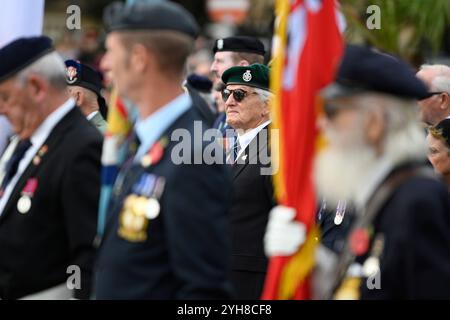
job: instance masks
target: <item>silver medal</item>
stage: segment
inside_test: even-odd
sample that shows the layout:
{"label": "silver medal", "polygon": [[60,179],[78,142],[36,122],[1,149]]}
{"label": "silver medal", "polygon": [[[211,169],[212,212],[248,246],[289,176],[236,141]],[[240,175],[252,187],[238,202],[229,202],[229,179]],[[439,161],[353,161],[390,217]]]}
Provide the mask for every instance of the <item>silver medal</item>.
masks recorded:
{"label": "silver medal", "polygon": [[378,273],[380,269],[380,265],[379,260],[378,258],[371,256],[373,257],[369,257],[365,262],[363,266],[363,272],[366,277],[370,277],[373,276]]}
{"label": "silver medal", "polygon": [[23,214],[24,214],[28,213],[31,208],[31,199],[29,196],[23,195],[19,200],[17,204],[17,208],[20,213]]}
{"label": "silver medal", "polygon": [[337,207],[335,216],[334,221],[335,225],[340,225],[342,222],[345,214],[346,208],[346,201],[339,201]]}
{"label": "silver medal", "polygon": [[145,212],[146,217],[149,219],[154,219],[159,215],[160,209],[160,205],[158,201],[154,198],[150,198],[148,201],[147,206]]}
{"label": "silver medal", "polygon": [[334,219],[335,226],[336,225],[340,225],[342,223],[343,219],[341,215],[337,214],[336,215]]}

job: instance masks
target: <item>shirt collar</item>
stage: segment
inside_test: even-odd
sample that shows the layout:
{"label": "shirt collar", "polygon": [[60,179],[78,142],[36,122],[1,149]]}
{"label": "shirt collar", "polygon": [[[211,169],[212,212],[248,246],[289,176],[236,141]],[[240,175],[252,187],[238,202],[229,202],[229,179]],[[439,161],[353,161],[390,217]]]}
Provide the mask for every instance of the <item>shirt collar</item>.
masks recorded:
{"label": "shirt collar", "polygon": [[135,159],[138,160],[145,154],[156,141],[173,122],[186,111],[189,109],[192,103],[189,95],[185,93],[180,95],[155,112],[144,120],[139,119],[136,124],[135,128],[137,136],[140,140],[141,144],[136,155]]}
{"label": "shirt collar", "polygon": [[259,132],[269,124],[270,124],[271,120],[268,120],[257,127],[246,132],[242,134],[238,134],[238,139],[240,147],[240,150],[244,150],[250,143],[258,134]]}
{"label": "shirt collar", "polygon": [[69,98],[67,101],[51,113],[41,124],[33,134],[30,139],[33,146],[38,146],[42,145],[50,134],[53,129],[56,125],[71,109],[75,107],[75,101],[73,98]]}
{"label": "shirt collar", "polygon": [[88,121],[92,120],[97,114],[99,111],[97,110],[89,114],[86,118]]}

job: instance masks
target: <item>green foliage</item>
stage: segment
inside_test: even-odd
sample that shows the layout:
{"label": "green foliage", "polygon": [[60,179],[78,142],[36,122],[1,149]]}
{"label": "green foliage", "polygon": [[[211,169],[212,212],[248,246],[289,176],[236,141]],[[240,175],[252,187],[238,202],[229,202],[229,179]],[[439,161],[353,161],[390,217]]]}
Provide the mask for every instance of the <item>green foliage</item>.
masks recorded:
{"label": "green foliage", "polygon": [[[430,48],[435,54],[440,49],[443,43],[444,33],[450,24],[450,1],[444,0],[340,0],[342,10],[346,18],[348,30],[347,29],[346,36],[350,42],[363,40],[381,49],[398,55],[412,62],[416,60],[421,55],[423,48]],[[366,20],[370,15],[366,13],[367,7],[371,5],[375,5],[379,6],[381,14],[381,29],[377,29],[369,30],[366,25]]]}

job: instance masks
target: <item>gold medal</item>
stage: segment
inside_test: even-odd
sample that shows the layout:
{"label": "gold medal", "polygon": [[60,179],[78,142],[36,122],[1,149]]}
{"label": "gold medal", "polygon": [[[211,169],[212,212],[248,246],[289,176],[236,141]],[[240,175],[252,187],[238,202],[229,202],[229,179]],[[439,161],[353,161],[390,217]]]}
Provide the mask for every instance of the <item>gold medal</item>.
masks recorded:
{"label": "gold medal", "polygon": [[343,281],[340,286],[337,290],[333,298],[335,300],[359,300],[360,298],[360,291],[361,279],[357,277],[348,277],[343,280]]}
{"label": "gold medal", "polygon": [[17,204],[17,208],[20,213],[23,214],[24,214],[28,213],[31,208],[31,206],[32,202],[30,197],[26,195],[23,195],[19,200]]}
{"label": "gold medal", "polygon": [[120,215],[119,220],[119,227],[118,234],[123,238],[131,242],[144,242],[147,238],[147,232],[148,220],[145,214],[148,203],[148,199],[134,195],[131,195],[126,198],[123,210]]}

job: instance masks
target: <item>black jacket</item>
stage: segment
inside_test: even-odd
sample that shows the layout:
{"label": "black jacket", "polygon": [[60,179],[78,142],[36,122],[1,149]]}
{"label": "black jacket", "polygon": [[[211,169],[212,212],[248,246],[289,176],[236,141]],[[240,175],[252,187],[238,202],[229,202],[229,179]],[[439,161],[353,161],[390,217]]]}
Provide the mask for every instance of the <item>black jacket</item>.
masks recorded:
{"label": "black jacket", "polygon": [[[67,267],[71,265],[79,266],[81,270],[81,289],[75,292],[76,298],[89,298],[89,293],[94,251],[92,244],[95,237],[100,183],[100,163],[102,139],[97,130],[86,120],[76,106],[55,126],[44,144],[49,150],[43,155],[39,164],[30,163],[18,181],[0,217],[0,291],[0,298],[5,299],[15,299],[29,294],[38,292],[66,282],[71,273],[67,273]],[[27,181],[32,178],[37,178],[38,185],[32,200],[31,210],[24,214],[18,212],[17,205]]]}
{"label": "black jacket", "polygon": [[232,275],[233,285],[237,293],[236,298],[241,299],[259,299],[262,292],[268,261],[264,253],[263,240],[270,211],[275,204],[272,182],[272,176],[262,174],[261,169],[266,169],[271,166],[266,160],[270,155],[267,137],[268,130],[266,126],[250,143],[241,156],[239,160],[246,159],[241,163],[232,164],[233,186],[233,196],[231,212],[232,234],[232,251],[233,255],[232,266]]}
{"label": "black jacket", "polygon": [[[446,186],[438,180],[424,176],[410,176],[397,187],[378,213],[373,223],[373,239],[382,236],[384,240],[383,248],[379,259],[380,267],[379,288],[373,286],[377,284],[375,277],[371,280],[372,290],[368,286],[365,278],[361,285],[361,299],[450,299],[450,198]],[[392,171],[391,175],[412,168],[416,164],[406,164]],[[357,260],[363,264],[372,251],[372,247],[362,260],[360,256]]]}
{"label": "black jacket", "polygon": [[[231,183],[225,167],[220,165],[192,164],[175,164],[172,151],[176,152],[178,141],[170,141],[172,132],[176,129],[184,129],[193,136],[194,132],[194,121],[201,119],[193,106],[178,118],[166,131],[162,136],[168,139],[162,158],[156,163],[144,168],[140,163],[132,162],[121,170],[110,205],[105,232],[99,252],[96,271],[96,283],[95,290],[97,299],[224,299],[230,297],[231,287],[229,281],[230,249],[228,211]],[[140,226],[139,233],[141,238],[135,241],[119,232],[123,230],[126,199],[131,199],[141,178],[147,175],[166,179],[164,189],[159,199],[161,210],[157,217],[148,219],[148,225]],[[203,147],[198,148],[192,143],[189,149],[191,161],[195,154],[203,151]],[[122,184],[120,176],[125,177]]]}

